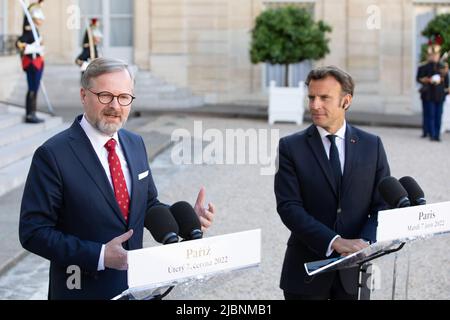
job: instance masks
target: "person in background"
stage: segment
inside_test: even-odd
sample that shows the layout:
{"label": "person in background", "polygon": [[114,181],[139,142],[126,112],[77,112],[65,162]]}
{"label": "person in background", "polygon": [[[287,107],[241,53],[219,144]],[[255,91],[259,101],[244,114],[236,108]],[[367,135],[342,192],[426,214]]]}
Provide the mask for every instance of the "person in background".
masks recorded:
{"label": "person in background", "polygon": [[102,40],[103,36],[100,29],[100,24],[97,18],[93,18],[88,26],[87,26],[83,40],[82,48],[82,52],[78,56],[75,61],[75,62],[80,68],[82,75],[91,61],[99,57],[98,46]]}
{"label": "person in background", "polygon": [[41,27],[45,19],[42,9],[43,0],[39,0],[28,7],[31,18],[36,28],[37,35],[40,39],[39,44],[34,37],[31,25],[26,15],[24,18],[22,34],[18,39],[16,43],[16,46],[19,50],[21,56],[22,68],[26,74],[28,89],[26,96],[25,108],[26,110],[25,123],[40,123],[44,121],[36,116],[37,107],[37,96],[40,86],[40,84],[44,69],[44,60],[43,53],[42,38],[39,34],[38,28]]}
{"label": "person in background", "polygon": [[426,64],[419,66],[417,77],[417,81],[422,84],[422,88],[420,89],[424,115],[424,131],[422,137],[426,137],[429,136],[431,141],[441,141],[440,136],[440,131],[442,116],[442,111],[449,79],[447,75],[442,76],[442,65],[440,65],[441,52],[441,48],[438,44],[433,44],[428,47],[428,61]]}

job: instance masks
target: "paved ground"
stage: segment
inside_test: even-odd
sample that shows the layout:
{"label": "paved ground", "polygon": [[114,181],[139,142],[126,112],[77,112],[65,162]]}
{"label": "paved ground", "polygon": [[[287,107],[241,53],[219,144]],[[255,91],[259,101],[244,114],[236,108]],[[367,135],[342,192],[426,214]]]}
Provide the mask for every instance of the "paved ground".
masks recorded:
{"label": "paved ground", "polygon": [[[188,286],[184,285],[177,288],[169,295],[168,299],[282,299],[282,292],[277,288],[288,232],[281,222],[276,212],[273,191],[273,176],[262,176],[258,165],[203,165],[174,166],[171,161],[171,149],[156,158],[151,165],[161,201],[169,203],[185,199],[193,204],[201,186],[206,186],[207,200],[215,203],[218,211],[214,225],[208,233],[210,236],[258,228],[262,228],[262,263],[258,269],[245,271]],[[446,134],[440,144],[418,138],[421,132],[417,129],[409,129],[370,127],[368,130],[382,136],[391,166],[392,175],[398,177],[409,175],[415,177],[424,189],[429,203],[449,200],[450,186],[448,179],[450,172],[450,135]],[[398,255],[397,270],[399,276],[396,286],[396,299],[405,299],[405,277],[408,257],[410,253],[410,277],[408,291],[408,299],[450,299],[450,254],[448,250],[450,243],[450,236],[443,236],[438,238],[415,242]],[[0,277],[0,299],[45,299],[47,286],[46,272],[47,262],[30,254],[16,266]],[[186,117],[169,115],[154,118],[139,130],[142,135],[150,135],[156,132],[165,138],[178,128],[185,128],[192,132],[193,120],[202,120],[203,129],[216,128],[224,132],[226,128],[261,129],[280,129],[281,136],[297,131],[299,127],[289,124],[280,124],[270,127],[264,121],[244,119],[230,119]],[[377,264],[381,271],[382,287],[373,294],[373,299],[387,299],[391,297],[393,256],[378,260]],[[156,244],[147,233],[145,240],[146,247]]]}

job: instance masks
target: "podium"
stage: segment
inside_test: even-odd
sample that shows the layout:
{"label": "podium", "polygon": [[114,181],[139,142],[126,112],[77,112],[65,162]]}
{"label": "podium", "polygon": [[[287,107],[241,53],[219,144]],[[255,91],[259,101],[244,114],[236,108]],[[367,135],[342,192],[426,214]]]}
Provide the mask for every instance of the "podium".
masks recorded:
{"label": "podium", "polygon": [[[358,267],[360,272],[359,285],[359,300],[370,300],[371,289],[371,280],[373,280],[372,267],[371,261],[396,252],[402,249],[406,243],[423,239],[428,239],[436,236],[450,233],[450,202],[442,202],[433,204],[381,211],[378,214],[377,241],[364,249],[345,257],[340,257],[305,263],[304,266],[308,275],[313,276],[322,273],[349,268]],[[397,272],[395,259],[394,263],[392,293],[392,299],[394,299]],[[407,280],[409,277],[409,265],[408,268]]]}
{"label": "podium", "polygon": [[249,269],[258,267],[261,261],[261,229],[247,231],[217,236],[154,247],[128,251],[128,286],[130,287],[112,300],[158,300],[164,298],[176,285],[193,283],[201,280],[205,280],[239,270]]}

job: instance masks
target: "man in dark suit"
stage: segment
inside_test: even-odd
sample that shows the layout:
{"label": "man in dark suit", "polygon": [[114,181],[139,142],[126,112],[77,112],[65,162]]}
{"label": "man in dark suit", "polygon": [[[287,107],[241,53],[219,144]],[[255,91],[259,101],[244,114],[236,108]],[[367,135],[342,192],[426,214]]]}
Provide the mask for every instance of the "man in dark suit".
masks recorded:
{"label": "man in dark suit", "polygon": [[[145,146],[141,137],[121,128],[128,117],[133,99],[134,81],[127,65],[119,60],[100,58],[92,61],[83,76],[80,94],[85,114],[77,117],[70,128],[54,136],[37,149],[34,155],[23,194],[19,230],[20,241],[25,249],[50,260],[49,299],[110,299],[127,289],[127,251],[142,248],[145,213],[150,208],[160,204],[150,170]],[[211,203],[207,209],[203,206],[205,191],[201,188],[195,208],[204,230],[211,225],[215,209]],[[72,265],[81,269],[80,288],[69,287]]]}
{"label": "man in dark suit", "polygon": [[279,148],[279,168],[275,176],[275,192],[277,203],[277,210],[283,222],[291,232],[283,265],[280,286],[284,293],[286,299],[357,299],[358,269],[356,268],[326,273],[310,277],[305,272],[304,263],[353,253],[367,247],[369,241],[375,241],[377,212],[387,207],[377,191],[377,185],[382,178],[391,174],[385,152],[380,138],[349,125],[345,119],[345,113],[352,102],[354,83],[350,75],[334,66],[313,69],[307,77],[309,104],[313,124],[305,130],[280,139]]}
{"label": "man in dark suit", "polygon": [[[39,33],[39,29],[42,25],[45,19],[42,7],[43,0],[39,0],[29,5],[27,9],[30,17],[32,21],[29,21],[27,15],[24,16],[22,35],[18,39],[15,46],[19,49],[23,70],[26,74],[28,89],[26,96],[25,107],[26,113],[25,122],[35,124],[45,121],[36,116],[37,106],[37,97],[41,83],[41,79],[44,71],[44,55],[42,43],[42,38]],[[34,24],[36,31],[36,36],[40,38],[36,40],[32,30],[32,24]]]}
{"label": "man in dark suit", "polygon": [[423,124],[423,133],[422,137],[426,137],[429,135],[431,141],[440,141],[442,115],[444,102],[447,94],[446,91],[449,85],[449,78],[447,73],[443,72],[445,65],[440,63],[441,47],[436,44],[428,46],[428,62],[419,66],[416,79],[422,86],[420,89],[424,119]]}

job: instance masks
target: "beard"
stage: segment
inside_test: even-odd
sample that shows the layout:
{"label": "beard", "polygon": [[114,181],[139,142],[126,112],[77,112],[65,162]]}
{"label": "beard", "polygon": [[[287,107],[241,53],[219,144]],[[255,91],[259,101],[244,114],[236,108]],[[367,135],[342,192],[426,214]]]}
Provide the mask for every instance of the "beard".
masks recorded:
{"label": "beard", "polygon": [[116,116],[120,117],[121,120],[117,123],[113,123],[109,122],[104,118],[102,118],[98,119],[95,123],[95,127],[101,132],[110,136],[111,136],[122,128],[125,123],[126,123],[127,119],[122,116],[121,113],[118,113],[113,110],[109,109],[111,110],[104,110],[104,112],[102,112],[103,116]]}

